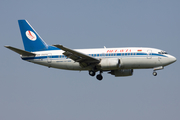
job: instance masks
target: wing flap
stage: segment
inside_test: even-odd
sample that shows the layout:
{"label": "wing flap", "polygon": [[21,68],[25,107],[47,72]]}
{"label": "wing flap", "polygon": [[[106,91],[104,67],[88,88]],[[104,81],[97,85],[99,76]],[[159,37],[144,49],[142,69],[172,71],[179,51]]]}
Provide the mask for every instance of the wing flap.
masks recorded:
{"label": "wing flap", "polygon": [[14,47],[8,46],[4,46],[7,48],[23,56],[35,56],[36,54],[22,50]]}
{"label": "wing flap", "polygon": [[62,53],[69,58],[74,59],[72,60],[77,61],[79,59],[81,59],[76,55],[71,54],[73,53],[67,52]]}

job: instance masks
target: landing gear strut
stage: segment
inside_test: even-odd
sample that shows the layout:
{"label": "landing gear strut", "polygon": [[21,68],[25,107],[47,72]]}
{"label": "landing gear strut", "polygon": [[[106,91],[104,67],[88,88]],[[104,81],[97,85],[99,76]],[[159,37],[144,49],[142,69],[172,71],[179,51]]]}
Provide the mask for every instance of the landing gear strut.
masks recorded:
{"label": "landing gear strut", "polygon": [[153,75],[156,76],[157,76],[157,74],[156,70],[160,70],[164,69],[164,66],[161,66],[154,68]]}

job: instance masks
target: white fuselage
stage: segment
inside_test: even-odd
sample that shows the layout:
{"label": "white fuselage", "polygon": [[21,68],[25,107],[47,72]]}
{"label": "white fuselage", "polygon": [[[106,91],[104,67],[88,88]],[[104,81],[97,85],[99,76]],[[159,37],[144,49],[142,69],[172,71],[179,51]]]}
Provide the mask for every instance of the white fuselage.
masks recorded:
{"label": "white fuselage", "polygon": [[[98,59],[116,58],[120,59],[120,68],[118,69],[138,69],[153,68],[161,66],[165,66],[170,64],[177,60],[176,59],[176,58],[166,53],[163,53],[162,50],[157,49],[153,48],[130,47],[129,47],[125,48],[109,48],[89,49],[74,49],[77,51],[90,56],[94,57]],[[85,67],[80,66],[79,62],[75,62],[74,60],[70,59],[63,55],[64,51],[62,50],[48,50],[50,51],[45,51],[33,52],[37,55],[34,57],[22,57],[23,60],[27,60],[27,61],[46,66],[60,69],[73,70],[92,70],[91,66]]]}
{"label": "white fuselage", "polygon": [[153,75],[156,76],[157,74],[156,70],[161,70],[166,66],[176,61],[176,58],[168,54],[164,51],[158,49],[152,48],[133,47],[115,48],[109,48],[103,47],[105,48],[91,49],[77,49],[73,50],[60,44],[55,44],[51,46],[45,43],[45,42],[28,22],[27,20],[18,20],[20,30],[25,50],[24,50],[10,46],[4,46],[7,48],[19,54],[23,60],[25,60],[37,64],[49,67],[68,70],[77,70],[79,71],[84,70],[88,70],[90,76],[95,76],[96,72],[100,73],[95,77],[99,80],[103,79],[102,73],[105,71],[112,75],[116,77],[129,76],[133,75],[133,69],[144,69],[153,68]]}

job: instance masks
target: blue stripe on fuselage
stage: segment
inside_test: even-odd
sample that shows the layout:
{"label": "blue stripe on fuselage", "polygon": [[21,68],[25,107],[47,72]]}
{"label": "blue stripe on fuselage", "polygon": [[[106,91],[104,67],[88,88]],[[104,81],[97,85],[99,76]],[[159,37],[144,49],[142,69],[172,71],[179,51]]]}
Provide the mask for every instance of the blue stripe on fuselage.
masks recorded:
{"label": "blue stripe on fuselage", "polygon": [[[141,56],[146,57],[147,57],[148,54],[146,53],[141,53],[143,52],[139,53],[113,53],[99,54],[89,54],[89,56],[96,57],[105,57],[103,58],[109,57],[113,57],[118,56],[121,57],[119,56],[124,57],[143,57]],[[54,56],[51,55],[49,56],[44,56],[30,57],[25,57],[21,59],[25,60],[40,59],[45,59],[49,57],[50,58],[59,58],[66,59],[67,57],[63,55],[52,55]],[[149,56],[149,57],[158,56],[167,57],[167,56],[160,54],[155,53],[151,53]]]}

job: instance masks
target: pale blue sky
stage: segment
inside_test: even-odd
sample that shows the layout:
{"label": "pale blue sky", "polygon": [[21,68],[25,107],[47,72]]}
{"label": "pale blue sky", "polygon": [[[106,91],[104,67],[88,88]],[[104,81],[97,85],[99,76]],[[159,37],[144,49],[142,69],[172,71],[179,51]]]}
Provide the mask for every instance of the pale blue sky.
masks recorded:
{"label": "pale blue sky", "polygon": [[[113,120],[176,120],[180,119],[180,97],[179,62],[180,56],[179,52],[180,38],[180,0],[131,0],[127,1],[113,0],[50,0],[0,0],[0,31],[1,35],[0,46],[0,50],[2,57],[0,65],[0,120],[58,120]],[[89,76],[87,72],[71,71],[49,68],[22,61],[19,55],[3,47],[5,45],[11,45],[18,48],[24,49],[17,21],[19,19],[27,19],[30,23],[40,35],[49,45],[54,44],[61,44],[70,48],[100,48],[104,46],[109,47],[149,47],[158,48],[166,51],[177,58],[177,62],[164,68],[164,70],[158,71],[158,74],[155,78],[152,74],[152,69],[146,70],[134,70],[134,75],[130,77],[115,77],[103,72],[104,79],[100,82],[94,77]]]}

